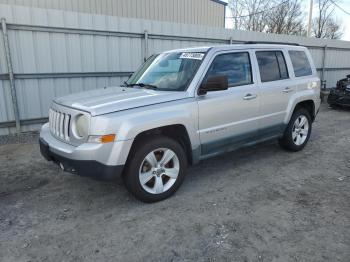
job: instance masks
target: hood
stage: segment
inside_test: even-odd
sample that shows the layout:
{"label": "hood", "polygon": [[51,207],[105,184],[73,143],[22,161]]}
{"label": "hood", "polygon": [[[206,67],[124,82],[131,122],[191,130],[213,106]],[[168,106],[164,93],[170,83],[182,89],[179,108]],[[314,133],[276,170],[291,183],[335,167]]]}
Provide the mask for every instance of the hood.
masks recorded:
{"label": "hood", "polygon": [[165,91],[159,91],[155,90],[134,88],[118,87],[108,87],[110,88],[99,89],[77,93],[55,99],[54,102],[61,105],[88,112],[93,116],[140,107],[187,98],[188,96],[187,92]]}

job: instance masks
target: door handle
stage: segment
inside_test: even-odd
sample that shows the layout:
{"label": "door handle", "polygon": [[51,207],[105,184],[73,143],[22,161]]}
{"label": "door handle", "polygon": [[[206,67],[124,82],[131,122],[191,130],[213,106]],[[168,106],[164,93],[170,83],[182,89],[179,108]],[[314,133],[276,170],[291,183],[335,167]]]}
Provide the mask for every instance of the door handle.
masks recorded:
{"label": "door handle", "polygon": [[289,87],[286,87],[286,88],[282,90],[282,92],[287,93],[294,91],[294,90]]}
{"label": "door handle", "polygon": [[243,98],[245,100],[251,100],[257,98],[257,95],[255,94],[251,94],[250,93],[246,94]]}

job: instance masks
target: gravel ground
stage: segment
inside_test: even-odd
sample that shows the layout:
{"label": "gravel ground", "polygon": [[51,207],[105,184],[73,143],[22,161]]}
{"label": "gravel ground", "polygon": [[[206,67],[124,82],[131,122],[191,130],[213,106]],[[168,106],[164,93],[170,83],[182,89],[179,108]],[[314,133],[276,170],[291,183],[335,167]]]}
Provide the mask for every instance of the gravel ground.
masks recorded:
{"label": "gravel ground", "polygon": [[113,183],[101,182],[61,172],[58,167],[42,158],[39,153],[38,145],[34,143],[0,145],[0,261],[204,261],[350,261],[350,110],[330,110],[324,105],[315,123],[311,139],[303,152],[291,153],[281,150],[275,142],[241,150],[208,160],[192,168],[180,190],[170,199],[154,204],[146,204],[139,202],[129,195],[120,180]]}

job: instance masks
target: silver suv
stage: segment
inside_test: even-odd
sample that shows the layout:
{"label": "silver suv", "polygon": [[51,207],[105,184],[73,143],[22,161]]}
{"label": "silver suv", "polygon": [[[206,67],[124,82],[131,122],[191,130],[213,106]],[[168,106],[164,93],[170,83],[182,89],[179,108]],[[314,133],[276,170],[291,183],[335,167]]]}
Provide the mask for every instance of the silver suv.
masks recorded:
{"label": "silver suv", "polygon": [[293,45],[247,43],[243,44],[182,49],[169,51],[151,56],[121,87],[112,87],[79,93],[60,98],[54,100],[49,113],[49,123],[43,125],[40,135],[40,149],[44,157],[60,165],[62,169],[82,175],[111,179],[121,174],[127,188],[137,198],[146,202],[153,202],[167,198],[175,192],[184,180],[187,166],[195,164],[204,159],[271,139],[277,139],[282,147],[291,151],[300,151],[306,144],[310,136],[312,124],[320,106],[320,82],[309,51],[304,47]]}

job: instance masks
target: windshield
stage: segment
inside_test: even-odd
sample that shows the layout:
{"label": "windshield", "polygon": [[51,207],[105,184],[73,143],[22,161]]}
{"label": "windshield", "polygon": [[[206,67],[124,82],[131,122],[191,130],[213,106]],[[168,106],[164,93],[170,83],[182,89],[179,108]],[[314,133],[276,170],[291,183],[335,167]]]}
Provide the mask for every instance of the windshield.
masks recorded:
{"label": "windshield", "polygon": [[129,86],[137,86],[167,91],[182,91],[186,90],[200,65],[204,57],[205,53],[177,52],[175,53],[167,53],[151,56],[130,78],[125,84]]}

